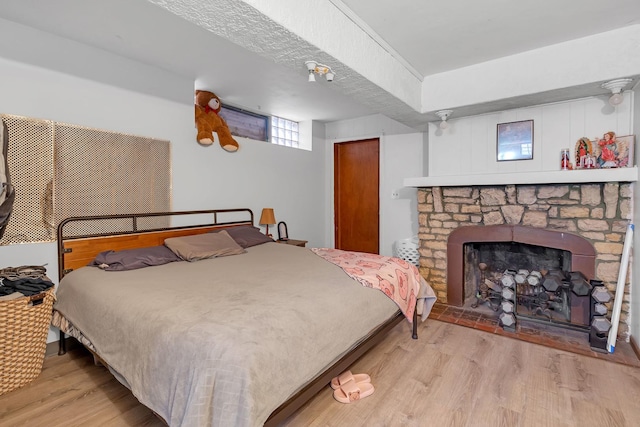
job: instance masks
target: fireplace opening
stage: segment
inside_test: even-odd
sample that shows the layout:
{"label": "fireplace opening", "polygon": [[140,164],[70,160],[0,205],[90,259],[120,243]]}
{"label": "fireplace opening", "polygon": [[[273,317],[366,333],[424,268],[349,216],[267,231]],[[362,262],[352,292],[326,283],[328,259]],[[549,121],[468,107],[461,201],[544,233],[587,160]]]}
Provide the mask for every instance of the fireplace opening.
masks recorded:
{"label": "fireplace opening", "polygon": [[[585,310],[589,309],[588,293],[590,286],[586,278],[579,272],[572,272],[571,252],[566,250],[511,241],[513,242],[468,243],[464,245],[464,306],[480,310],[488,308],[496,312],[508,313],[520,320],[526,319],[564,327],[584,329],[588,327],[589,318],[584,316]],[[572,313],[573,308],[578,313]]]}
{"label": "fireplace opening", "polygon": [[530,272],[559,270],[567,272],[571,272],[571,253],[565,250],[516,242],[494,242],[489,243],[469,243],[464,245],[465,287],[465,301],[474,294],[479,275],[479,270],[477,266],[481,263],[485,264],[489,269],[487,273],[497,273],[501,274],[507,270],[526,270]]}
{"label": "fireplace opening", "polygon": [[590,292],[595,273],[595,251],[593,245],[580,236],[563,232],[512,225],[459,227],[450,234],[447,245],[447,291],[450,304],[488,311],[499,317],[501,325],[506,329],[515,327],[517,319],[526,320],[574,329],[585,330],[589,328],[591,307]]}

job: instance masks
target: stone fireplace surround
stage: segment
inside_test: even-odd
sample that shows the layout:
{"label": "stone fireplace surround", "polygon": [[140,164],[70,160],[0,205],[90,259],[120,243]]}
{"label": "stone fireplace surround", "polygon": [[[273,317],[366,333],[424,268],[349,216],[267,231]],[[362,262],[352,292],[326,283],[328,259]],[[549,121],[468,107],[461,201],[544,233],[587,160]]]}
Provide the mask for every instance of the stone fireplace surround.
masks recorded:
{"label": "stone fireplace surround", "polygon": [[[452,305],[463,305],[462,265],[454,265],[449,261],[448,250],[462,250],[463,243],[472,241],[475,234],[485,239],[493,233],[498,233],[497,238],[545,246],[541,240],[546,237],[557,239],[549,247],[571,248],[573,269],[582,271],[588,278],[601,279],[613,294],[615,289],[626,228],[632,214],[632,189],[630,183],[620,182],[594,183],[466,186],[418,188],[418,197],[420,253],[420,272],[434,289],[440,302]],[[620,338],[628,340],[629,297],[627,284],[618,332]],[[549,232],[561,232],[562,237],[558,243],[558,234]],[[455,231],[464,227],[472,227],[467,230]],[[585,239],[574,239],[570,236],[579,236]]]}

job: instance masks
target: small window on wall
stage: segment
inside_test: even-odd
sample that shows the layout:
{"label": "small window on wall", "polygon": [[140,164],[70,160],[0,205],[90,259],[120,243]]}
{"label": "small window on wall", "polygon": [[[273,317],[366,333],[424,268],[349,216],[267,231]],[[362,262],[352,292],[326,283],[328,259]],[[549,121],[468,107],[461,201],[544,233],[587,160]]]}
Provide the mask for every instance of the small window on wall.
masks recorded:
{"label": "small window on wall", "polygon": [[232,135],[242,137],[263,141],[268,141],[268,129],[269,117],[230,106],[223,106],[220,111],[220,115],[226,122]]}
{"label": "small window on wall", "polygon": [[271,142],[275,144],[298,148],[299,148],[299,123],[279,117],[272,116],[271,121]]}

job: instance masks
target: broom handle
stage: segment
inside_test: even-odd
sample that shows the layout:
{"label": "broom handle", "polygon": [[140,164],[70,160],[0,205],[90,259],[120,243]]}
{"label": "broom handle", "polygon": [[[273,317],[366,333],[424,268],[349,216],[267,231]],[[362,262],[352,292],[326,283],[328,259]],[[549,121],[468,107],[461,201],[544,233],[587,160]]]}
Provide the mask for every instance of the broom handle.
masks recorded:
{"label": "broom handle", "polygon": [[634,230],[634,224],[629,224],[627,228],[620,267],[619,272],[611,321],[612,326],[609,332],[607,343],[607,349],[609,353],[614,353],[618,327],[623,299],[628,265]]}

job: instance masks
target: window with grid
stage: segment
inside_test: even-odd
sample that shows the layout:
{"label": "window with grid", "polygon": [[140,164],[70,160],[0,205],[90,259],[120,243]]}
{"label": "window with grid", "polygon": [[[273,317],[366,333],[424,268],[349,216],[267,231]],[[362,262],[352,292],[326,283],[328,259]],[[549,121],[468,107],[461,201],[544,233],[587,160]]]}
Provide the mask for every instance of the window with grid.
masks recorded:
{"label": "window with grid", "polygon": [[275,116],[272,116],[271,121],[271,142],[275,144],[298,148],[299,148],[299,124],[296,122]]}

